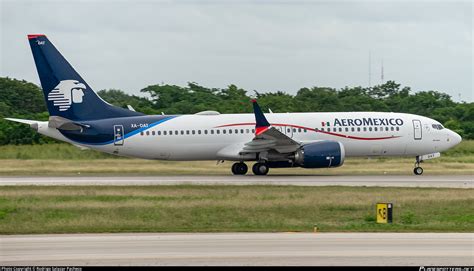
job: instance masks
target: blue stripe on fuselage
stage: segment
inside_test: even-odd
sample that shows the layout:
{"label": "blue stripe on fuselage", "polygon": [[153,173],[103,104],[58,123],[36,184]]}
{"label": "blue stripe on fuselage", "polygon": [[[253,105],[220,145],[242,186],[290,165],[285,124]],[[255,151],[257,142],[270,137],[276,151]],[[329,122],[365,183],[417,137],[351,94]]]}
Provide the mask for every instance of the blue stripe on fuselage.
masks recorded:
{"label": "blue stripe on fuselage", "polygon": [[[90,128],[86,128],[82,131],[69,131],[59,130],[65,137],[77,143],[87,145],[105,145],[114,143],[114,125],[124,125],[124,139],[129,138],[135,135],[162,123],[177,117],[178,116],[140,116],[138,117],[129,117],[125,118],[109,119],[90,121],[83,121],[84,124],[90,125]],[[136,128],[132,128],[135,124]]]}

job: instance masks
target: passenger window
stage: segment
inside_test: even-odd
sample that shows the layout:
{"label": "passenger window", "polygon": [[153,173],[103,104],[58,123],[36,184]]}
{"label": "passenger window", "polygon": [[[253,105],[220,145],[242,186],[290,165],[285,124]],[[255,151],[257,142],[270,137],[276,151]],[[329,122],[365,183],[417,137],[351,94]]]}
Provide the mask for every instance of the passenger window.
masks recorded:
{"label": "passenger window", "polygon": [[367,127],[363,127],[363,130],[364,132],[367,131]]}
{"label": "passenger window", "polygon": [[302,130],[304,131],[305,134],[307,131],[307,129]]}
{"label": "passenger window", "polygon": [[345,129],[345,132],[348,132],[349,130],[349,128],[347,126]]}
{"label": "passenger window", "polygon": [[255,129],[250,130],[253,132],[251,133],[255,133]]}
{"label": "passenger window", "polygon": [[229,129],[229,134],[232,134],[232,129]]}
{"label": "passenger window", "polygon": [[394,127],[392,125],[391,130],[392,131],[394,131]]}
{"label": "passenger window", "polygon": [[389,131],[389,127],[385,127],[385,131]]}
{"label": "passenger window", "polygon": [[293,128],[293,132],[296,133],[296,128]]}
{"label": "passenger window", "polygon": [[226,134],[226,130],[224,129],[222,130],[223,134]]}
{"label": "passenger window", "polygon": [[206,134],[208,134],[208,130],[204,130],[204,134],[208,135]]}
{"label": "passenger window", "polygon": [[195,134],[195,130],[193,130],[191,131],[193,135]]}
{"label": "passenger window", "polygon": [[180,131],[181,135],[184,135],[184,130],[182,130]]}
{"label": "passenger window", "polygon": [[178,135],[179,131],[177,130],[175,130],[175,135]]}
{"label": "passenger window", "polygon": [[198,130],[198,134],[201,134],[201,130]]}
{"label": "passenger window", "polygon": [[146,135],[149,136],[149,131],[146,131]]}
{"label": "passenger window", "polygon": [[141,130],[140,135],[143,136],[144,134],[143,130],[142,132]]}
{"label": "passenger window", "polygon": [[235,134],[238,134],[239,130],[237,129],[235,129]]}
{"label": "passenger window", "polygon": [[188,130],[186,130],[186,134],[189,135],[190,133],[190,131]]}
{"label": "passenger window", "polygon": [[287,128],[287,132],[289,133],[291,131],[290,128]]}
{"label": "passenger window", "polygon": [[376,127],[374,127],[374,131],[378,131],[378,128]]}
{"label": "passenger window", "polygon": [[251,132],[250,131],[249,129],[246,129],[246,132],[247,134]]}
{"label": "passenger window", "polygon": [[372,131],[372,127],[369,127],[369,131]]}
{"label": "passenger window", "polygon": [[351,131],[354,132],[355,130],[355,128],[353,127],[351,127]]}
{"label": "passenger window", "polygon": [[167,131],[163,131],[163,135],[167,135]]}
{"label": "passenger window", "polygon": [[160,135],[161,135],[161,131],[158,131],[157,134]]}
{"label": "passenger window", "polygon": [[244,132],[244,130],[242,129],[240,131],[242,135]]}
{"label": "passenger window", "polygon": [[169,135],[173,135],[173,131],[169,131]]}
{"label": "passenger window", "polygon": [[339,128],[339,132],[342,132],[342,128]]}
{"label": "passenger window", "polygon": [[321,128],[321,132],[322,130],[324,133],[325,129],[326,128]]}
{"label": "passenger window", "polygon": [[397,125],[396,130],[397,131],[399,131],[399,127]]}
{"label": "passenger window", "polygon": [[331,132],[331,128],[327,128],[327,131],[330,132]]}
{"label": "passenger window", "polygon": [[155,131],[152,131],[152,135],[154,136],[155,135]]}
{"label": "passenger window", "polygon": [[298,128],[298,132],[301,133],[301,128]]}
{"label": "passenger window", "polygon": [[219,134],[220,134],[220,130],[216,130],[216,133]]}
{"label": "passenger window", "polygon": [[210,130],[211,134],[214,134],[214,130]]}

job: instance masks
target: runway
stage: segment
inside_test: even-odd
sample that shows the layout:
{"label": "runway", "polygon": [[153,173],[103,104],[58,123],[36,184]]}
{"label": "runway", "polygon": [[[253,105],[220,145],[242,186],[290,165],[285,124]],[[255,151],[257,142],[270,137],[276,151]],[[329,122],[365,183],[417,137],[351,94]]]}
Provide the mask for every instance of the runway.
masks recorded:
{"label": "runway", "polygon": [[0,265],[444,265],[474,265],[474,233],[273,233],[169,234],[144,233],[142,234],[87,234],[31,235],[1,236]]}
{"label": "runway", "polygon": [[23,185],[176,185],[180,184],[211,185],[284,185],[311,186],[326,186],[330,185],[341,186],[369,186],[392,187],[435,187],[458,188],[474,188],[474,177],[469,175],[433,176],[426,175],[424,176],[388,176],[384,175],[374,176],[328,176],[324,175],[318,176],[271,175],[267,176],[239,176],[225,175],[223,176],[181,176],[123,177],[0,177],[0,186]]}

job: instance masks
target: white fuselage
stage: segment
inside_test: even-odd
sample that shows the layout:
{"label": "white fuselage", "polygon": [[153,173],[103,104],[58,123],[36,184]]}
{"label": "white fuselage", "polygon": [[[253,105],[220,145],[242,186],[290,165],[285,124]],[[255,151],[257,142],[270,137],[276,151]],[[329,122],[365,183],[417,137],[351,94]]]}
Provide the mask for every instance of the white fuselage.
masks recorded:
{"label": "white fuselage", "polygon": [[[461,141],[460,136],[448,129],[443,128],[436,120],[417,115],[400,113],[370,112],[341,112],[337,113],[274,113],[265,115],[271,125],[296,141],[305,144],[321,140],[330,140],[342,142],[347,157],[356,156],[415,156],[439,152],[449,149]],[[40,123],[38,131],[42,134],[85,147],[119,155],[149,159],[172,160],[255,160],[248,157],[240,156],[239,152],[243,146],[254,138],[255,118],[254,114],[230,114],[202,115],[181,115],[154,126],[144,123],[133,123],[144,127],[140,132],[128,137],[124,136],[122,140],[104,145],[88,145],[72,141],[66,138],[54,128],[49,128],[46,122]],[[120,119],[117,119],[117,125],[120,125]]]}

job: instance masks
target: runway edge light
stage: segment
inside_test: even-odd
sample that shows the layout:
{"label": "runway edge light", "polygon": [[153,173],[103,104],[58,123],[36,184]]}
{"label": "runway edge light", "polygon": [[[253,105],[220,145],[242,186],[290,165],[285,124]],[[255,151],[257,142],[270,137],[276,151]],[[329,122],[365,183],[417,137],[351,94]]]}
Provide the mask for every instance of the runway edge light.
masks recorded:
{"label": "runway edge light", "polygon": [[385,224],[388,223],[392,223],[393,205],[392,203],[377,203],[376,206],[376,222]]}

